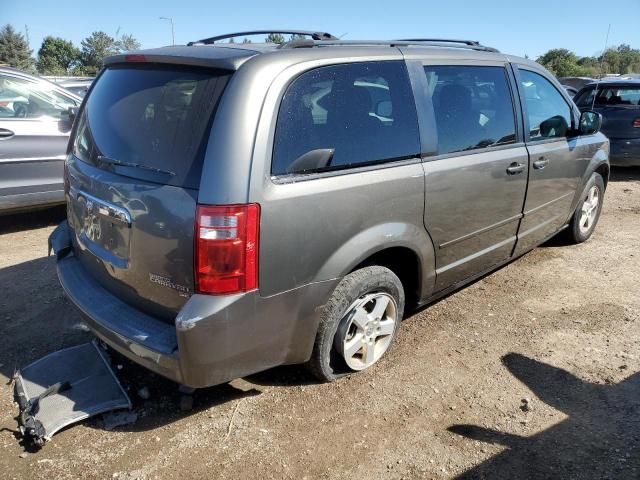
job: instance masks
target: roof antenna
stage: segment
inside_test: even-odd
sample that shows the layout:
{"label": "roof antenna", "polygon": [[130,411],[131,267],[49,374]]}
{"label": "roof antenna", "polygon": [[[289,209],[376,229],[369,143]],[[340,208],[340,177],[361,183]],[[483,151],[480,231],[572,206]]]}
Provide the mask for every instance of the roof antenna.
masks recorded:
{"label": "roof antenna", "polygon": [[600,75],[596,83],[594,94],[592,101],[592,105],[591,110],[593,110],[595,105],[596,96],[598,95],[598,89],[603,76],[603,70],[604,56],[607,50],[610,31],[611,29],[611,25],[609,23],[606,37],[604,50],[603,50],[600,62]]}

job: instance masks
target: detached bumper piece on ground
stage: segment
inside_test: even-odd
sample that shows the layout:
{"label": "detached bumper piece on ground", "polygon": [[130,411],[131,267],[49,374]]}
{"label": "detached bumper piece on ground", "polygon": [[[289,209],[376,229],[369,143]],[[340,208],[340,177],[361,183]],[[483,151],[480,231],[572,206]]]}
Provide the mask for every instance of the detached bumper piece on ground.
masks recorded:
{"label": "detached bumper piece on ground", "polygon": [[36,446],[41,446],[62,428],[92,416],[112,410],[131,408],[131,402],[112,370],[105,353],[95,341],[57,351],[42,358],[19,371],[16,378],[15,393],[20,409],[19,421],[21,432],[27,443],[31,442]]}

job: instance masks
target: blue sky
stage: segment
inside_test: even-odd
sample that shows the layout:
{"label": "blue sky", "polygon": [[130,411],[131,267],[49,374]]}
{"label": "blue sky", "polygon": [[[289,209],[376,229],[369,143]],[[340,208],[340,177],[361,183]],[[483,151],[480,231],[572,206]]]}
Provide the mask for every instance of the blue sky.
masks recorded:
{"label": "blue sky", "polygon": [[481,2],[468,2],[445,0],[397,0],[381,2],[356,0],[280,1],[153,0],[146,2],[131,0],[88,0],[80,1],[58,0],[0,0],[0,24],[9,23],[24,34],[26,24],[35,56],[43,38],[47,35],[59,36],[72,41],[79,46],[81,40],[95,30],[103,30],[112,35],[118,31],[133,34],[145,48],[171,44],[170,22],[159,20],[159,16],[173,17],[177,44],[225,32],[264,28],[294,28],[329,31],[335,35],[346,34],[345,39],[380,39],[418,37],[466,38],[480,41],[508,53],[535,58],[551,48],[565,47],[581,55],[593,55],[603,50],[608,24],[611,23],[610,45],[626,43],[640,49],[640,0],[618,0],[608,3],[601,0],[547,0],[525,1],[485,0]]}

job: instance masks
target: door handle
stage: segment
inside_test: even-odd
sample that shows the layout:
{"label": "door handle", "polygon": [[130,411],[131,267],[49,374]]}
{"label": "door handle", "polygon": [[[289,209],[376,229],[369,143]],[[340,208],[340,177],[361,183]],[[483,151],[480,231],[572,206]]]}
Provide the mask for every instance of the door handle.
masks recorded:
{"label": "door handle", "polygon": [[15,135],[13,131],[7,129],[1,128],[0,129],[0,139],[6,139],[14,136]]}
{"label": "door handle", "polygon": [[540,157],[539,159],[533,162],[533,167],[536,169],[544,169],[547,165],[549,162],[549,160],[543,157]]}
{"label": "door handle", "polygon": [[513,175],[521,173],[525,170],[525,165],[520,163],[514,162],[506,169],[506,170],[508,174]]}

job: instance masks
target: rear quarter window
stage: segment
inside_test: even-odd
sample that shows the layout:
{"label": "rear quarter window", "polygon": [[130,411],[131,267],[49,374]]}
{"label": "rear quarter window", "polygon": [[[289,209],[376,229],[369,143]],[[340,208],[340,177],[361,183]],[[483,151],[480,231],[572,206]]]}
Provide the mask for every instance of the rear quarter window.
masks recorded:
{"label": "rear quarter window", "polygon": [[[199,186],[202,161],[214,112],[228,78],[228,74],[214,70],[156,66],[118,66],[106,69],[100,76],[90,94],[78,125],[74,146],[74,154],[82,160],[127,176],[155,182],[194,188]],[[100,159],[110,159],[109,163]]]}
{"label": "rear quarter window", "polygon": [[[420,148],[416,109],[405,65],[400,61],[366,62],[321,67],[302,74],[291,83],[284,94],[278,114],[271,171],[273,175],[281,175],[320,172],[405,159],[418,155]],[[299,161],[306,154],[315,150],[332,151],[332,155],[325,155],[320,163]]]}

